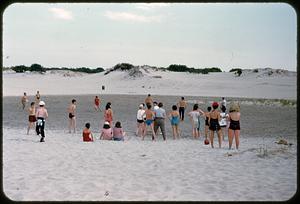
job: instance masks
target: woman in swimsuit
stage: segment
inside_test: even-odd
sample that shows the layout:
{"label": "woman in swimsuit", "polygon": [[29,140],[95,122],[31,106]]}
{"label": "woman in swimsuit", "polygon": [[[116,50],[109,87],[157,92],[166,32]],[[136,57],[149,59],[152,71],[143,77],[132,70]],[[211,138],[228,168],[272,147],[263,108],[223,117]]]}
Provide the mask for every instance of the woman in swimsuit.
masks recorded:
{"label": "woman in swimsuit", "polygon": [[151,105],[149,102],[147,105],[146,103],[147,109],[146,109],[144,114],[146,117],[146,122],[145,120],[146,125],[145,130],[143,134],[142,140],[144,140],[144,138],[147,132],[147,127],[150,127],[151,128],[152,136],[152,140],[156,141],[156,136],[154,130],[154,122],[153,124],[155,115],[154,113],[151,109]]}
{"label": "woman in swimsuit", "polygon": [[100,105],[100,98],[97,96],[95,96],[94,103],[94,107],[96,111],[100,110],[101,112]]}
{"label": "woman in swimsuit", "polygon": [[178,127],[180,120],[180,115],[176,105],[174,105],[172,106],[172,110],[169,114],[168,117],[171,123],[173,135],[173,139],[179,139],[180,135],[179,134],[179,127]]}
{"label": "woman in swimsuit", "polygon": [[86,123],[85,125],[85,129],[84,129],[82,134],[83,136],[83,141],[86,142],[93,142],[93,137],[92,133],[90,129],[90,123]]}
{"label": "woman in swimsuit", "polygon": [[230,124],[228,130],[229,145],[229,149],[231,149],[233,141],[233,136],[235,139],[236,145],[236,149],[240,148],[239,147],[240,128],[240,109],[239,105],[234,103],[230,108],[229,111],[229,116]]}
{"label": "woman in swimsuit", "polygon": [[36,117],[35,115],[36,113],[35,102],[31,102],[31,105],[29,109],[28,108],[29,116],[29,124],[27,130],[27,135],[29,134],[29,130],[33,127],[36,121]]}
{"label": "woman in swimsuit", "polygon": [[24,94],[21,100],[22,105],[23,107],[23,111],[25,108],[26,104],[28,101],[27,96],[25,91]]}
{"label": "woman in swimsuit", "polygon": [[35,96],[35,101],[37,105],[40,101],[41,96],[40,95],[39,91],[38,90]]}
{"label": "woman in swimsuit", "polygon": [[106,105],[104,115],[104,121],[108,121],[110,126],[111,127],[112,127],[113,121],[113,112],[111,108],[111,102],[108,102]]}
{"label": "woman in swimsuit", "polygon": [[211,147],[214,148],[213,143],[214,136],[214,132],[217,131],[218,136],[219,148],[221,148],[222,136],[221,128],[219,124],[220,118],[220,114],[218,110],[217,109],[219,105],[217,102],[213,102],[212,106],[213,108],[213,109],[209,114],[209,118],[208,120],[210,132],[210,139]]}

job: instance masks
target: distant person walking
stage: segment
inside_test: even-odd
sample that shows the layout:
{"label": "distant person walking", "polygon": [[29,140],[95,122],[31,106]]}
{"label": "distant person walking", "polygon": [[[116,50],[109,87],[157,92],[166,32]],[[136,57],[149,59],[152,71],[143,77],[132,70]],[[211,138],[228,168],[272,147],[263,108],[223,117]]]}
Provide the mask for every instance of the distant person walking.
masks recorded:
{"label": "distant person walking", "polygon": [[220,114],[218,110],[216,109],[220,106],[219,105],[217,102],[213,102],[212,106],[213,110],[209,113],[209,119],[210,139],[211,147],[214,148],[213,142],[214,138],[214,132],[217,131],[218,136],[219,148],[221,148],[222,140],[222,135],[221,128],[219,124],[220,118]]}
{"label": "distant person walking", "polygon": [[84,129],[82,134],[83,138],[83,141],[86,142],[92,142],[94,141],[92,131],[91,133],[90,127],[90,123],[86,123],[85,125],[85,129]]}
{"label": "distant person walking", "polygon": [[38,104],[39,104],[40,100],[41,100],[41,96],[39,92],[38,90],[35,96],[35,103]]}
{"label": "distant person walking", "polygon": [[172,106],[172,110],[169,114],[168,117],[171,123],[172,129],[173,137],[174,141],[175,139],[179,139],[180,138],[179,131],[179,127],[180,117],[179,112],[176,105],[174,105]]}
{"label": "distant person walking", "polygon": [[155,114],[154,131],[157,136],[157,131],[159,127],[161,131],[163,136],[163,139],[166,140],[165,122],[166,116],[166,111],[161,107],[163,107],[163,103],[159,102],[158,105],[158,109],[155,109],[154,112]]}
{"label": "distant person walking", "polygon": [[73,130],[74,134],[76,131],[76,115],[75,117],[76,113],[76,100],[74,99],[72,99],[71,103],[68,108],[69,125],[69,133],[71,133],[72,128]]}
{"label": "distant person walking", "polygon": [[39,107],[36,112],[36,116],[37,120],[36,125],[36,131],[37,135],[41,134],[41,137],[40,142],[44,142],[45,134],[44,130],[45,126],[45,121],[48,117],[48,113],[46,108],[45,107],[45,103],[44,101],[40,101],[39,103]]}
{"label": "distant person walking", "polygon": [[36,113],[35,102],[31,102],[31,104],[28,110],[29,114],[29,124],[27,130],[27,135],[29,135],[29,131],[32,127],[33,128],[34,125],[37,120],[36,119]]}
{"label": "distant person walking", "polygon": [[151,109],[151,107],[152,107],[150,103],[148,103],[147,105],[146,103],[147,109],[146,109],[144,114],[146,117],[145,123],[146,125],[145,130],[143,135],[142,140],[144,140],[144,138],[147,132],[147,128],[151,127],[150,128],[152,133],[152,140],[156,140],[156,136],[154,130],[154,123],[153,125],[155,114]]}
{"label": "distant person walking", "polygon": [[26,104],[28,101],[26,92],[25,91],[21,99],[22,107],[24,111]]}
{"label": "distant person walking", "polygon": [[145,99],[145,103],[146,105],[149,104],[152,106],[153,104],[153,99],[151,95],[152,94],[148,94],[148,95]]}
{"label": "distant person walking", "polygon": [[144,112],[145,114],[144,105],[145,104],[141,104],[140,103],[139,108],[137,112],[137,126],[136,135],[138,136],[142,136],[144,132],[145,128],[145,117]]}
{"label": "distant person walking", "polygon": [[181,97],[181,99],[178,103],[180,118],[182,122],[184,119],[185,110],[187,106],[187,102],[186,102],[184,97]]}
{"label": "distant person walking", "polygon": [[97,96],[95,96],[94,103],[94,107],[96,111],[100,111],[99,110],[101,111],[100,105],[101,101],[99,97]]}
{"label": "distant person walking", "polygon": [[104,121],[110,122],[109,123],[110,127],[112,127],[113,121],[113,112],[111,106],[111,102],[108,102],[106,105],[104,115]]}
{"label": "distant person walking", "polygon": [[229,145],[229,149],[231,149],[233,141],[233,136],[235,139],[236,145],[236,149],[240,148],[239,147],[240,128],[240,108],[238,104],[234,103],[235,104],[232,104],[229,110],[229,118],[230,122],[228,130]]}

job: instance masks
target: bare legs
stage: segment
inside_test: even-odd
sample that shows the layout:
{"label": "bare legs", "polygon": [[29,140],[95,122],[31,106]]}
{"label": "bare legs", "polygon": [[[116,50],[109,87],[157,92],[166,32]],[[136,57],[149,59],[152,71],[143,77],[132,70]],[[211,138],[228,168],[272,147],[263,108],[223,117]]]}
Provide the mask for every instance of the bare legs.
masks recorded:
{"label": "bare legs", "polygon": [[136,134],[137,136],[141,136],[144,135],[145,129],[145,124],[143,123],[137,123],[137,130]]}
{"label": "bare legs", "polygon": [[178,125],[172,125],[173,139],[176,140],[174,139],[179,139],[179,132]]}
{"label": "bare legs", "polygon": [[[219,148],[221,148],[222,140],[222,134],[221,130],[219,130],[217,131],[219,146]],[[213,142],[214,136],[214,131],[212,130],[210,130],[210,139],[211,147],[214,148]]]}
{"label": "bare legs", "polygon": [[33,127],[35,123],[33,122],[29,122],[29,124],[27,130],[27,135],[29,135],[29,131],[32,127],[33,129]]}
{"label": "bare legs", "polygon": [[69,119],[69,133],[71,133],[72,128],[73,130],[74,134],[76,131],[75,132],[76,126],[76,121],[75,117],[73,117]]}
{"label": "bare legs", "polygon": [[233,141],[233,137],[235,137],[236,146],[237,150],[239,146],[239,142],[240,130],[233,130],[229,128],[228,131],[229,145],[229,149],[231,149]]}
{"label": "bare legs", "polygon": [[154,130],[154,123],[150,123],[152,124],[150,126],[146,125],[145,130],[144,129],[142,140],[144,140],[144,138],[147,132],[147,127],[150,127],[151,128],[152,136],[152,140],[156,140],[156,136]]}

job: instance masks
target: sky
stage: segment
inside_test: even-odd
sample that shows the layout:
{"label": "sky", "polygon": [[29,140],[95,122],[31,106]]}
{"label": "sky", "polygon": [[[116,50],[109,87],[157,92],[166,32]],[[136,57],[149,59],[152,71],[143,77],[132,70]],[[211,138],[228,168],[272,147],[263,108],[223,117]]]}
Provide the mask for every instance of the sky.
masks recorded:
{"label": "sky", "polygon": [[284,69],[296,72],[297,58],[297,29],[296,12],[293,7],[285,3],[15,3],[8,6],[3,12],[3,66],[7,67],[19,65],[29,66],[35,62],[45,67],[69,67],[110,68],[119,63],[130,63],[134,65],[148,65],[160,67],[166,67],[172,64],[181,64],[195,68],[218,67],[225,71],[235,68],[249,69],[270,67],[276,69]]}

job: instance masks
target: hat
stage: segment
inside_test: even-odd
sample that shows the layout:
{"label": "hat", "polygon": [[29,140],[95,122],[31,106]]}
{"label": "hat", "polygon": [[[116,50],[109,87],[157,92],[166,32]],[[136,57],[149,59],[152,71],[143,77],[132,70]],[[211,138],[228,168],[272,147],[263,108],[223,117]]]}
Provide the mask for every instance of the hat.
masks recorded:
{"label": "hat", "polygon": [[142,108],[145,106],[142,104],[140,104],[139,107]]}
{"label": "hat", "polygon": [[45,104],[45,102],[44,101],[40,101],[39,104],[40,106],[44,106]]}
{"label": "hat", "polygon": [[218,107],[219,106],[218,102],[213,102],[212,105],[212,107]]}
{"label": "hat", "polygon": [[104,124],[109,125],[110,125],[108,121],[105,121]]}

